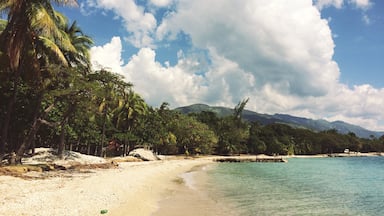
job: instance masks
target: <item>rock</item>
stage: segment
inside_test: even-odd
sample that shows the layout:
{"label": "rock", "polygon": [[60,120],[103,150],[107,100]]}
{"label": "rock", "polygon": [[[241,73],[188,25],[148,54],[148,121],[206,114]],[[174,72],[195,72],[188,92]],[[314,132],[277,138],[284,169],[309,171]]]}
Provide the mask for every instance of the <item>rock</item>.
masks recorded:
{"label": "rock", "polygon": [[132,156],[140,159],[144,161],[151,161],[160,160],[152,151],[141,148],[139,148],[134,150],[129,153],[129,156]]}
{"label": "rock", "polygon": [[70,166],[71,165],[66,166],[58,164],[53,164],[55,170],[67,170]]}
{"label": "rock", "polygon": [[108,160],[114,162],[116,163],[125,162],[138,162],[143,161],[142,159],[135,157],[131,156],[128,156],[124,157],[115,157]]}

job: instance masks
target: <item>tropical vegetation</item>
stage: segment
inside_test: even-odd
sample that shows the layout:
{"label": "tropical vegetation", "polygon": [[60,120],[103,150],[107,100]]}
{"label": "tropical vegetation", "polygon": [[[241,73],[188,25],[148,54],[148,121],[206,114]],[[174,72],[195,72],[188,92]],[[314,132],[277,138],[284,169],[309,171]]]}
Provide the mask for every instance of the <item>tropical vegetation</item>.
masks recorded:
{"label": "tropical vegetation", "polygon": [[334,130],[330,130],[317,133],[311,130],[294,128],[284,124],[261,125],[256,122],[248,122],[242,119],[242,113],[249,99],[240,101],[229,116],[219,116],[215,113],[207,111],[185,115],[169,108],[169,104],[165,102],[158,108],[149,106],[140,95],[133,90],[133,84],[126,81],[119,75],[105,69],[94,71],[91,67],[89,50],[93,43],[91,38],[82,32],[76,22],[70,22],[65,16],[54,9],[53,5],[65,6],[78,4],[75,0],[36,0],[32,1],[16,0],[2,0],[0,4],[0,10],[6,19],[0,20],[0,161],[12,154],[16,156],[15,163],[21,163],[21,159],[27,154],[33,154],[35,147],[51,147],[57,149],[58,155],[62,156],[65,150],[73,150],[88,154],[101,156],[116,155],[125,155],[131,150],[137,147],[147,147],[160,154],[184,154],[188,155],[209,154],[223,154],[228,155],[245,153],[256,154],[260,153],[271,154],[311,154],[340,152],[347,148],[356,151],[384,151],[384,137],[378,138],[362,139],[351,133],[343,135]]}

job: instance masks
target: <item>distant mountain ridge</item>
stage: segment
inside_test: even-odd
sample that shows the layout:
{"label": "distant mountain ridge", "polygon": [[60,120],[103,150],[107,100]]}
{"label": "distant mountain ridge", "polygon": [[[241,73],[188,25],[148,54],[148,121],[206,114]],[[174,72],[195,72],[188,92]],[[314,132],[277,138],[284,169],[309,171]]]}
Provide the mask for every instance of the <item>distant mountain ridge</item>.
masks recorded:
{"label": "distant mountain ridge", "polygon": [[[360,126],[355,125],[347,123],[342,121],[338,121],[330,122],[322,119],[316,120],[300,117],[293,116],[285,114],[276,114],[272,115],[266,114],[262,114],[252,111],[248,110],[244,110],[242,115],[243,119],[251,122],[256,121],[263,125],[266,125],[274,123],[281,123],[289,125],[296,128],[306,128],[317,132],[322,131],[334,129],[338,131],[339,133],[346,134],[350,132],[355,133],[357,137],[366,138],[370,138],[372,135],[378,138],[384,134],[384,132],[372,131],[366,129]],[[211,106],[204,104],[193,104],[193,105],[181,107],[174,109],[184,114],[193,113],[198,113],[204,111],[210,111],[216,113],[220,117],[227,116],[233,114],[233,109],[231,108],[216,106]]]}

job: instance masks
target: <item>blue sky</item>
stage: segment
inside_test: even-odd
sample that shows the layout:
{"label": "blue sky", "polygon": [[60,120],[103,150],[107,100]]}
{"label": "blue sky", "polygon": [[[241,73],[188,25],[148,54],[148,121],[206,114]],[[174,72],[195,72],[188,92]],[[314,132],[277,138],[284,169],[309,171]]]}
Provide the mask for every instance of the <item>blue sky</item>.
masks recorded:
{"label": "blue sky", "polygon": [[341,120],[371,129],[384,131],[384,115],[381,111],[384,107],[384,60],[384,2],[376,0],[242,0],[240,5],[239,1],[227,0],[210,0],[208,4],[202,0],[79,0],[79,7],[59,9],[72,20],[77,20],[83,31],[94,39],[96,45],[90,50],[95,69],[105,67],[123,75],[127,81],[132,82],[136,91],[141,94],[149,104],[156,107],[165,101],[170,103],[172,107],[182,106],[196,103],[234,107],[240,100],[249,97],[248,109],[263,113],[284,113],[316,119]]}
{"label": "blue sky", "polygon": [[[384,61],[381,60],[384,55],[384,1],[371,1],[372,6],[368,9],[360,10],[355,7],[348,5],[338,9],[333,7],[327,8],[322,10],[322,17],[327,18],[331,17],[330,26],[334,35],[334,40],[336,45],[334,58],[340,67],[341,75],[341,81],[350,85],[363,84],[370,84],[378,88],[384,87]],[[365,17],[369,20],[364,21]]]}

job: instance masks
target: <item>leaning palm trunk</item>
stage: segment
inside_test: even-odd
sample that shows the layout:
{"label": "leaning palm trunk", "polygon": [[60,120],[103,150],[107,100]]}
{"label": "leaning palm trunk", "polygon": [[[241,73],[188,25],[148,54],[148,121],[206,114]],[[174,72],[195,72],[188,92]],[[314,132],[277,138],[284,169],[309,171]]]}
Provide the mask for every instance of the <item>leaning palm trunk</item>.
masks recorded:
{"label": "leaning palm trunk", "polygon": [[3,121],[1,126],[0,145],[0,161],[1,161],[6,152],[5,149],[7,145],[9,128],[10,122],[12,116],[12,112],[14,108],[14,105],[16,101],[17,89],[17,85],[18,85],[15,80],[14,83],[14,87],[12,95],[9,100],[7,106],[7,110],[4,117],[4,121]]}
{"label": "leaning palm trunk", "polygon": [[32,125],[27,134],[24,138],[22,143],[19,147],[16,153],[16,163],[21,163],[21,159],[26,151],[30,147],[32,142],[34,142],[36,136],[36,132],[37,133],[47,114],[54,108],[54,104],[52,104],[47,108],[45,109],[43,113],[39,114],[39,113],[40,112],[36,111],[34,119]]}

